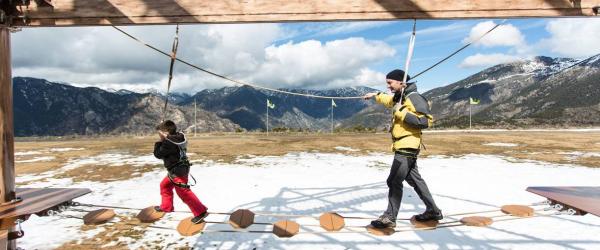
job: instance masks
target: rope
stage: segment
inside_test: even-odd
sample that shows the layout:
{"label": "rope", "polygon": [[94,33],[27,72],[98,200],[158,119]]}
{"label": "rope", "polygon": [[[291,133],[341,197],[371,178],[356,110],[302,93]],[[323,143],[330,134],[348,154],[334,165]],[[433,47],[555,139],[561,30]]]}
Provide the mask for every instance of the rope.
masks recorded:
{"label": "rope", "polygon": [[477,42],[490,33],[506,21],[506,19],[505,19],[486,32],[473,41],[472,41],[460,48],[441,60],[412,77],[411,79],[414,79],[426,72],[437,66],[445,61],[458,53],[471,45]]}
{"label": "rope", "polygon": [[[217,73],[208,70],[195,65],[184,60],[179,58],[174,58],[174,60],[178,61],[184,64],[193,68],[214,76],[240,85],[247,86],[257,89],[261,89],[284,94],[309,97],[315,98],[328,99],[360,99],[364,96],[343,97],[329,96],[325,96],[309,94],[299,93],[293,92],[261,86],[255,84],[233,79]],[[153,50],[166,56],[172,57],[165,52],[155,47],[144,42],[130,34],[115,26],[112,27],[134,40]]]}
{"label": "rope", "polygon": [[[457,221],[452,221],[450,222],[440,223],[435,227],[414,228],[413,226],[404,226],[395,228],[395,232],[404,232],[427,231],[440,228],[446,228],[468,226]],[[330,231],[308,232],[299,232],[296,234],[311,234],[315,235],[322,234],[343,234],[348,233],[357,234],[368,234],[368,232],[362,231],[352,230],[352,228],[360,228],[364,230],[366,227],[352,226],[345,226],[343,231]],[[554,215],[560,215],[560,213],[544,214],[538,213],[534,213],[534,215],[527,217],[516,217],[508,215],[502,215],[491,217],[489,218],[510,217],[493,220],[494,223],[499,222],[544,217],[550,217]],[[230,229],[226,230],[203,230],[200,234],[211,233],[260,233],[269,234],[273,233],[272,231],[260,230],[238,229]],[[168,230],[176,230],[176,229],[169,227],[150,225],[143,225],[149,228],[152,228]],[[70,218],[83,220],[84,218],[70,215],[59,215],[64,218]],[[140,224],[128,223],[123,224],[134,226],[141,226]],[[205,223],[222,224],[227,224],[224,222],[207,222]],[[106,224],[116,224],[116,222],[106,222]],[[308,225],[300,225],[304,227]]]}
{"label": "rope", "polygon": [[[404,74],[402,84],[406,84],[407,80],[410,63],[413,55],[414,49],[414,45],[416,37],[416,19],[414,19],[412,33],[409,40],[409,44],[407,53],[407,57],[406,57]],[[405,88],[402,88],[401,92],[400,101],[399,100],[400,105],[402,105],[404,96]],[[391,115],[394,116],[394,114]]]}
{"label": "rope", "polygon": [[176,31],[172,47],[171,62],[170,60],[169,75],[167,89],[164,108],[163,107],[162,121],[165,121],[166,115],[167,105],[168,107],[169,94],[173,76],[174,65],[177,58],[176,57],[179,42],[178,37],[179,39],[178,33],[179,35],[179,24],[177,24],[176,29]]}
{"label": "rope", "polygon": [[[319,220],[320,216],[305,215],[291,214],[282,214],[263,212],[256,212],[252,211],[255,215],[271,217],[301,218],[313,218]],[[72,206],[82,206],[91,207],[110,208],[117,209],[134,210],[141,210],[144,208],[137,208],[116,206],[102,205],[75,202]],[[495,212],[500,212],[500,209],[494,209],[492,210],[485,210],[468,212],[447,214],[443,216],[448,217],[463,215],[476,214],[490,213]],[[345,219],[368,220],[378,219],[375,217],[348,216],[339,215]],[[230,215],[233,213],[227,212],[216,212],[208,211],[209,214],[220,215]],[[540,202],[529,204],[529,206],[541,206],[547,204]],[[192,212],[188,211],[181,211],[177,210],[172,213],[183,213],[188,214]],[[407,221],[411,220],[411,218],[399,218],[395,221]]]}

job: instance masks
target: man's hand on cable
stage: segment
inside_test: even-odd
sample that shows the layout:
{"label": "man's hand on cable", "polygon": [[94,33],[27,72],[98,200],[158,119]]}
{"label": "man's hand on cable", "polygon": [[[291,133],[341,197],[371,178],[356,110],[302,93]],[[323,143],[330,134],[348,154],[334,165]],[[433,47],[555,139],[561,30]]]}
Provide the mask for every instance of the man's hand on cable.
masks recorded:
{"label": "man's hand on cable", "polygon": [[377,95],[379,92],[375,92],[371,93],[368,93],[362,97],[366,100],[368,100]]}

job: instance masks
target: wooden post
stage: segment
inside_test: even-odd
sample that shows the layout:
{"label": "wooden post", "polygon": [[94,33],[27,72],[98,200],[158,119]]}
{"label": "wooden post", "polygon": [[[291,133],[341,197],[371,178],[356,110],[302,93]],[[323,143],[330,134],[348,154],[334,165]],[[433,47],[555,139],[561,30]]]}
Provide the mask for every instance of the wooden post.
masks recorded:
{"label": "wooden post", "polygon": [[[0,198],[2,203],[9,202],[15,198],[15,180],[14,157],[14,140],[12,84],[11,61],[10,30],[6,27],[0,25],[0,153],[0,176]],[[15,249],[16,245],[15,240],[8,242],[8,249]]]}

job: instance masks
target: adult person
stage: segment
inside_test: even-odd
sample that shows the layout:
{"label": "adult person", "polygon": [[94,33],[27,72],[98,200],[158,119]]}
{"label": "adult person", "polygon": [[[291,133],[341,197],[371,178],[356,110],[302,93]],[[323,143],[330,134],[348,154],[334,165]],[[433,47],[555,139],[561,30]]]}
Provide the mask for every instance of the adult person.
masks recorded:
{"label": "adult person", "polygon": [[376,102],[392,109],[393,117],[391,122],[390,131],[393,140],[392,149],[395,154],[387,182],[389,188],[387,209],[379,218],[371,222],[372,226],[378,228],[392,228],[396,226],[396,221],[403,195],[403,182],[406,181],[416,192],[427,208],[422,214],[415,215],[415,220],[420,221],[441,220],[443,216],[441,210],[437,207],[431,194],[417,167],[417,158],[420,150],[422,134],[421,130],[431,127],[433,120],[428,102],[417,90],[416,84],[408,82],[410,77],[406,77],[407,82],[403,83],[405,72],[396,68],[386,75],[387,88],[394,94],[392,95],[381,93],[382,92],[365,94],[364,99],[370,99],[374,98]]}

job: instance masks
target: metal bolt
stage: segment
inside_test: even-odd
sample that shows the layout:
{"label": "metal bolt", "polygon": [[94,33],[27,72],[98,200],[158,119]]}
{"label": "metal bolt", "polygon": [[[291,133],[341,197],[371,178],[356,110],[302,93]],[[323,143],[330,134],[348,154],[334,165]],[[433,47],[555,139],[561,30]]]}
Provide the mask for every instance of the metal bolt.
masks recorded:
{"label": "metal bolt", "polygon": [[17,219],[15,222],[17,226],[17,232],[19,233],[17,233],[19,237],[23,236],[23,235],[22,231],[23,232],[22,228],[21,223],[25,221],[21,219]]}

